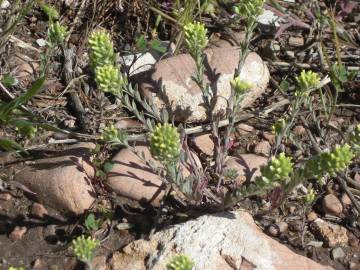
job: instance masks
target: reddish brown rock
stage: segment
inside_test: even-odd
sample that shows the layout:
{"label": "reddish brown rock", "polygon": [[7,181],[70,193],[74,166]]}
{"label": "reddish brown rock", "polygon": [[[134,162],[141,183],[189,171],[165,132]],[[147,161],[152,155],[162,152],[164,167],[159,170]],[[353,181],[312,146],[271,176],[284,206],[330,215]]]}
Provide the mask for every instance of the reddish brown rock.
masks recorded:
{"label": "reddish brown rock", "polygon": [[95,174],[94,168],[86,161],[86,155],[79,150],[80,148],[73,148],[67,150],[66,154],[71,153],[75,155],[67,155],[38,160],[33,163],[26,166],[15,175],[15,180],[23,184],[29,189],[36,194],[38,201],[43,204],[68,214],[72,214],[76,215],[81,214],[91,206],[95,199],[95,192],[92,187],[91,180]]}
{"label": "reddish brown rock", "polygon": [[254,149],[254,153],[257,154],[262,155],[268,157],[270,155],[271,147],[270,143],[267,141],[260,141],[259,143],[255,145]]}
{"label": "reddish brown rock", "polygon": [[[172,115],[177,122],[189,122],[194,123],[208,121],[208,114],[206,109],[203,104],[204,103],[202,91],[192,78],[196,69],[194,60],[187,54],[181,54],[160,61],[156,64],[153,72],[150,78],[141,78],[140,91],[147,97],[151,96],[159,109],[164,107],[170,110]],[[205,81],[213,86],[217,91],[218,98],[215,106],[212,111],[217,114],[223,114],[227,106],[227,100],[230,96],[231,91],[230,82],[233,78],[234,72],[238,65],[239,55],[239,50],[235,47],[230,47],[226,48],[210,48],[205,50],[208,66],[205,71]],[[264,91],[269,80],[269,72],[266,66],[260,57],[255,53],[250,53],[245,62],[244,67],[241,73],[241,78],[255,85],[246,95],[240,104],[241,108],[249,107]]]}
{"label": "reddish brown rock", "polygon": [[9,193],[0,193],[0,200],[9,201],[12,197]]}
{"label": "reddish brown rock", "polygon": [[303,126],[297,125],[299,126],[295,126],[293,130],[294,134],[298,136],[302,136],[306,134],[306,130]]}
{"label": "reddish brown rock", "polygon": [[202,134],[204,135],[196,136],[193,141],[195,148],[196,148],[201,152],[208,156],[212,156],[213,155],[215,146],[210,134]]}
{"label": "reddish brown rock", "polygon": [[[119,195],[132,199],[149,203],[155,206],[159,206],[162,198],[164,195],[164,191],[165,187],[160,177],[152,171],[152,169],[142,161],[129,149],[122,149],[113,159],[114,166],[108,174],[107,183],[108,186]],[[148,146],[138,146],[134,147],[139,153],[143,152],[145,156],[146,160],[150,160],[160,168],[160,163],[152,158]],[[182,172],[185,177],[189,175],[189,172],[183,168]],[[201,164],[196,155],[193,155],[199,167]]]}
{"label": "reddish brown rock", "polygon": [[317,219],[318,218],[317,214],[313,211],[312,211],[308,213],[307,215],[307,219],[310,223],[311,222]]}
{"label": "reddish brown rock", "polygon": [[325,196],[322,201],[323,211],[324,209],[325,213],[337,216],[341,215],[342,211],[343,211],[343,207],[341,203],[338,198],[334,195],[333,194],[329,194]]}
{"label": "reddish brown rock", "polygon": [[268,141],[269,141],[270,144],[274,144],[275,142],[275,138],[276,138],[274,134],[270,132],[264,132],[261,134],[264,139]]}
{"label": "reddish brown rock", "polygon": [[251,154],[243,154],[238,157],[235,157],[229,156],[225,164],[227,169],[235,169],[238,175],[236,179],[235,180],[238,185],[240,185],[246,181],[250,181],[256,177],[261,175],[260,171],[260,167],[263,165],[267,164],[267,158],[266,158],[262,156]]}
{"label": "reddish brown rock", "polygon": [[34,203],[31,208],[31,215],[38,218],[44,218],[48,213],[48,212],[45,207],[41,204],[37,203]]}
{"label": "reddish brown rock", "polygon": [[21,240],[26,232],[27,232],[27,228],[25,227],[16,226],[13,230],[9,235],[9,238],[13,241]]}

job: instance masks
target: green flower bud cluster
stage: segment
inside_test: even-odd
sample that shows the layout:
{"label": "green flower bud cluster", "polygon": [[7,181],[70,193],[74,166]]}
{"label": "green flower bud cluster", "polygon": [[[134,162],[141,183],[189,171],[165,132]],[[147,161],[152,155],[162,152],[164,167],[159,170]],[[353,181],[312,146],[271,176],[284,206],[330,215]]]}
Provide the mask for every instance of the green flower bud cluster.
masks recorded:
{"label": "green flower bud cluster", "polygon": [[194,268],[194,264],[193,261],[186,256],[184,255],[176,255],[167,265],[167,270],[191,270]]}
{"label": "green flower bud cluster", "polygon": [[354,156],[354,154],[348,144],[342,146],[338,146],[330,152],[324,152],[320,154],[314,158],[307,161],[304,168],[304,174],[306,178],[313,177],[320,179],[327,173],[332,176],[336,175],[336,173],[345,170],[350,164]]}
{"label": "green flower bud cluster", "polygon": [[69,33],[66,26],[62,25],[57,21],[53,23],[52,22],[48,30],[48,36],[50,44],[62,44],[65,40]]}
{"label": "green flower bud cluster", "polygon": [[302,94],[307,95],[310,89],[318,86],[320,82],[320,76],[312,71],[307,71],[303,70],[300,75],[296,79],[298,83],[299,87],[299,92],[296,94],[298,95]]}
{"label": "green flower bud cluster", "polygon": [[186,43],[190,53],[195,60],[198,56],[207,45],[208,43],[207,32],[207,28],[206,30],[205,25],[199,22],[194,22],[196,23],[189,23],[184,26],[185,38]]}
{"label": "green flower bud cluster", "polygon": [[305,195],[304,199],[305,203],[310,204],[313,202],[314,202],[315,198],[316,198],[316,194],[312,188],[310,189],[309,189],[307,194]]}
{"label": "green flower bud cluster", "polygon": [[98,67],[106,65],[115,65],[116,57],[111,39],[110,34],[104,30],[97,30],[90,35],[88,42],[90,47],[90,51],[89,55],[91,66],[95,69]]}
{"label": "green flower bud cluster", "polygon": [[92,33],[88,41],[90,48],[89,56],[91,65],[95,71],[95,79],[98,85],[100,91],[106,93],[110,93],[116,96],[121,96],[124,84],[127,84],[127,80],[125,76],[120,72],[120,66],[116,62],[116,55],[114,51],[113,44],[111,40],[110,34],[103,30],[98,30]]}
{"label": "green flower bud cluster", "polygon": [[165,125],[158,124],[152,132],[150,136],[150,150],[153,157],[157,159],[161,162],[165,164],[169,164],[174,163],[179,159],[180,153],[180,137],[177,129],[173,126],[167,123],[163,124]]}
{"label": "green flower bud cluster", "polygon": [[125,82],[125,79],[121,73],[118,67],[114,66],[115,65],[105,64],[107,65],[97,67],[95,70],[95,80],[98,86],[99,90],[105,93],[110,93],[117,96],[120,96],[122,92],[122,86]]}
{"label": "green flower bud cluster", "polygon": [[272,130],[277,136],[281,134],[284,129],[286,125],[286,120],[283,118],[281,118],[277,120],[272,126]]}
{"label": "green flower bud cluster", "polygon": [[265,0],[243,0],[233,8],[235,13],[236,13],[243,17],[248,18],[256,18],[263,13],[264,9],[263,5],[264,5]]}
{"label": "green flower bud cluster", "polygon": [[94,239],[89,236],[90,237],[85,238],[85,237],[86,236],[82,235],[72,241],[73,250],[78,259],[84,262],[89,263],[92,261],[94,254],[95,249],[97,248],[100,243],[97,239]]}
{"label": "green flower bud cluster", "polygon": [[261,177],[269,181],[270,182],[276,182],[288,179],[290,174],[293,172],[293,164],[290,157],[286,157],[284,153],[281,153],[278,158],[273,157],[269,163],[265,166],[261,167],[260,172],[261,170]]}
{"label": "green flower bud cluster", "polygon": [[113,125],[111,125],[107,127],[106,126],[101,136],[101,139],[109,143],[115,143],[122,144],[126,143],[127,137],[126,133],[122,132],[117,128]]}
{"label": "green flower bud cluster", "polygon": [[25,125],[23,126],[16,127],[16,130],[21,134],[24,136],[28,137],[29,139],[33,139],[35,137],[38,130],[36,126]]}
{"label": "green flower bud cluster", "polygon": [[246,91],[250,90],[253,86],[252,84],[248,82],[241,79],[240,80],[240,76],[238,76],[231,81],[231,85],[236,95],[239,96],[243,95]]}

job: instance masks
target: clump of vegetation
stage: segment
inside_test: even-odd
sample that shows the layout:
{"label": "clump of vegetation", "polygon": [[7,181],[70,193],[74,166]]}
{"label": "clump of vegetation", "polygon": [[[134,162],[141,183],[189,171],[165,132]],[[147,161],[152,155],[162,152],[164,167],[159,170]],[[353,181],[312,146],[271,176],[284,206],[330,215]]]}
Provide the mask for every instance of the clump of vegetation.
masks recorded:
{"label": "clump of vegetation", "polygon": [[93,268],[92,261],[94,257],[94,254],[95,250],[99,245],[100,244],[98,240],[94,239],[90,236],[86,237],[82,235],[73,240],[72,245],[74,253],[79,260],[85,263],[90,270],[94,269]]}
{"label": "clump of vegetation", "polygon": [[186,256],[184,255],[176,255],[167,265],[167,270],[194,270],[194,265],[193,261]]}

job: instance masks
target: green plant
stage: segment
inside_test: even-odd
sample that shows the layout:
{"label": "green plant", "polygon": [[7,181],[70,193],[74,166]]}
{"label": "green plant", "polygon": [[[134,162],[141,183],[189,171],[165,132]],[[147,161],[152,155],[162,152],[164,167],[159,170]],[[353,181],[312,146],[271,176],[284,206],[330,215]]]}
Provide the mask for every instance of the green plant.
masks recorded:
{"label": "green plant", "polygon": [[92,213],[90,213],[86,218],[84,223],[86,228],[89,232],[98,230],[101,224],[101,220],[100,219],[96,219],[94,214]]}
{"label": "green plant", "polygon": [[167,269],[168,270],[193,270],[194,268],[194,262],[185,255],[178,255],[171,259],[171,261],[166,265]]}
{"label": "green plant", "polygon": [[72,241],[72,246],[74,253],[78,259],[86,264],[90,270],[94,269],[93,268],[92,265],[92,261],[94,257],[94,253],[96,248],[99,246],[100,242],[97,240],[90,237],[90,236],[86,238],[83,234]]}
{"label": "green plant", "polygon": [[114,66],[116,61],[116,57],[110,35],[107,31],[103,30],[98,30],[93,32],[90,36],[88,41],[89,45],[89,57],[91,65],[94,69],[106,65]]}
{"label": "green plant", "polygon": [[100,91],[106,93],[110,93],[116,96],[121,97],[122,93],[122,87],[124,83],[126,83],[118,67],[112,65],[106,64],[105,65],[96,67],[95,72],[95,79],[97,84]]}
{"label": "green plant", "polygon": [[178,132],[176,128],[169,124],[165,123],[164,125],[158,124],[152,132],[150,136],[150,150],[153,157],[157,159],[161,162],[165,164],[173,164],[179,161],[180,153],[180,137]]}

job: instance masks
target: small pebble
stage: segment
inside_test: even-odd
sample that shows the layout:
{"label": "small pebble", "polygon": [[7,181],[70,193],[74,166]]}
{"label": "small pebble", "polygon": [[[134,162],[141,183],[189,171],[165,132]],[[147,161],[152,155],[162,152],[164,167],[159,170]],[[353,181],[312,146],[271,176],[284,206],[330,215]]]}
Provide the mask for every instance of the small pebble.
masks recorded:
{"label": "small pebble", "polygon": [[337,216],[341,215],[342,211],[343,211],[343,207],[340,201],[336,196],[332,194],[329,194],[325,196],[322,201],[322,206],[325,213],[328,214]]}
{"label": "small pebble", "polygon": [[331,252],[331,256],[333,260],[341,259],[341,258],[345,257],[345,253],[341,247],[336,247],[338,248],[334,248]]}
{"label": "small pebble", "polygon": [[266,140],[269,141],[270,144],[274,144],[275,142],[275,135],[272,133],[268,132],[264,132],[260,135]]}
{"label": "small pebble", "polygon": [[344,193],[341,198],[341,201],[344,206],[350,205],[352,204],[351,200],[347,194],[345,193]]}
{"label": "small pebble", "polygon": [[12,197],[9,193],[0,193],[0,200],[9,201]]}
{"label": "small pebble", "polygon": [[41,204],[37,203],[34,203],[31,208],[31,215],[38,218],[44,218],[48,213],[48,212],[45,207]]}
{"label": "small pebble", "polygon": [[271,147],[270,143],[267,141],[262,141],[258,143],[254,148],[254,153],[256,154],[265,155],[263,156],[268,156],[270,155]]}
{"label": "small pebble", "polygon": [[319,248],[323,246],[323,242],[321,241],[311,241],[307,243],[306,246],[312,246],[316,248]]}
{"label": "small pebble", "polygon": [[317,219],[318,218],[317,214],[313,211],[312,211],[308,213],[307,215],[307,219],[310,223],[311,222]]}
{"label": "small pebble", "polygon": [[356,237],[354,235],[350,234],[349,237],[348,242],[349,246],[354,247],[359,247],[359,244],[360,240]]}
{"label": "small pebble", "polygon": [[27,231],[27,228],[25,227],[16,226],[13,230],[9,235],[9,238],[14,241],[21,240],[24,235]]}
{"label": "small pebble", "polygon": [[304,44],[304,38],[302,37],[297,37],[291,36],[289,39],[289,45],[292,46],[296,47],[303,46]]}
{"label": "small pebble", "polygon": [[355,270],[359,269],[357,264],[354,262],[349,262],[348,269],[351,270]]}
{"label": "small pebble", "polygon": [[293,130],[294,134],[298,136],[302,136],[306,134],[306,130],[303,126],[299,125],[297,126],[295,126]]}
{"label": "small pebble", "polygon": [[273,224],[268,228],[268,232],[270,235],[275,237],[282,233],[286,232],[288,229],[288,224],[285,222],[279,222],[275,224]]}

